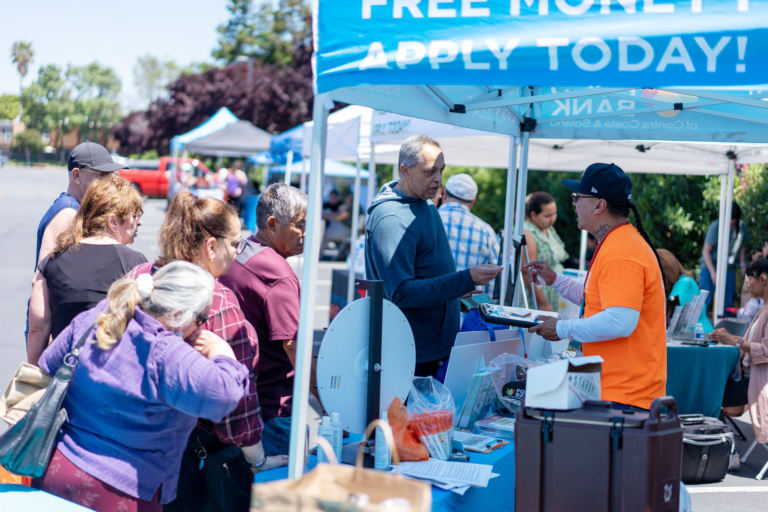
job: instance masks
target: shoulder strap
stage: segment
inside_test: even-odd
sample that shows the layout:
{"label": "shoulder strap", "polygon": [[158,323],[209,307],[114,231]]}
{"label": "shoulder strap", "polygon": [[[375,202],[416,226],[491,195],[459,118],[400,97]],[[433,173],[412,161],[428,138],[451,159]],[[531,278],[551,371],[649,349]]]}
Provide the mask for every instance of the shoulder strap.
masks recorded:
{"label": "shoulder strap", "polygon": [[80,339],[77,344],[73,349],[72,352],[76,351],[75,350],[79,351],[85,343],[94,329],[95,329],[95,324],[94,324],[90,326],[90,327],[83,335]]}

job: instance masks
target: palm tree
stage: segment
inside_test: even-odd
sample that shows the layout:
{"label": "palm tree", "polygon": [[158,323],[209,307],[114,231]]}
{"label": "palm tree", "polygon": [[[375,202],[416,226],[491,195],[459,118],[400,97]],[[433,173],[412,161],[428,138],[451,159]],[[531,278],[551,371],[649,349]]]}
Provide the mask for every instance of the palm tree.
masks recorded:
{"label": "palm tree", "polygon": [[20,75],[20,85],[19,106],[18,115],[20,120],[22,114],[21,95],[23,91],[23,79],[26,75],[28,71],[28,67],[33,61],[34,55],[34,51],[32,47],[32,43],[27,41],[19,41],[12,44],[11,53],[12,63],[15,64]]}

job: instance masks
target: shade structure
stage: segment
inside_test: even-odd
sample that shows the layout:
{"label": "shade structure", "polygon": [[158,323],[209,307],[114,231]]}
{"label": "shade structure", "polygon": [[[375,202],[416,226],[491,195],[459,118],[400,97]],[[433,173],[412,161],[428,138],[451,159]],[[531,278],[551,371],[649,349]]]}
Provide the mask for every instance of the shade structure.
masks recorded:
{"label": "shade structure", "polygon": [[172,149],[178,150],[181,146],[185,145],[205,137],[227,126],[240,121],[227,107],[222,107],[212,116],[200,125],[186,133],[176,136],[172,139],[171,144]]}
{"label": "shade structure", "polygon": [[[324,167],[324,176],[329,177],[354,179],[356,175],[356,167],[336,160],[326,159]],[[276,165],[269,168],[269,173],[286,173],[286,165]],[[303,166],[298,166],[291,172],[298,174],[305,172]],[[362,179],[367,179],[369,175],[367,170],[361,169],[360,175]]]}
{"label": "shade structure", "polygon": [[256,127],[248,121],[237,121],[205,137],[199,139],[186,145],[187,150],[196,154],[229,157],[245,157],[269,148],[272,136],[267,132]]}
{"label": "shade structure", "polygon": [[[407,2],[364,0],[355,8],[336,0],[316,0],[314,13],[315,85],[314,119],[307,236],[307,248],[317,254],[320,180],[325,159],[328,111],[336,101],[466,128],[508,135],[509,149],[506,226],[512,226],[513,214],[516,234],[521,233],[531,140],[540,139],[650,140],[733,144],[768,143],[768,67],[768,25],[768,4],[744,0],[596,1],[499,0]],[[297,351],[289,477],[298,478],[302,472],[312,344],[312,312],[318,264],[310,257],[304,269]],[[728,158],[726,175],[721,179],[720,240],[728,240],[735,160]],[[717,266],[717,289],[725,289],[725,264]],[[717,261],[727,261],[727,244],[720,243]],[[718,293],[716,301],[721,307],[723,296]]]}

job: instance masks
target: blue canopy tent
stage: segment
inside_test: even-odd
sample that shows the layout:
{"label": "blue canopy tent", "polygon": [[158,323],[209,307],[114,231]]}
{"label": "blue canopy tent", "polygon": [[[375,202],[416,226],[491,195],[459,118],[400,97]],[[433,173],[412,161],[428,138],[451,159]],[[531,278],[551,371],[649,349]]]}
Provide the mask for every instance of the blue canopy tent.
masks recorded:
{"label": "blue canopy tent", "polygon": [[211,117],[197,127],[183,134],[175,136],[171,139],[172,173],[175,173],[179,154],[183,150],[185,146],[193,142],[208,136],[230,125],[237,123],[240,120],[226,107],[222,107]]}
{"label": "blue canopy tent", "polygon": [[[325,160],[326,119],[334,101],[361,105],[398,114],[509,136],[510,153],[506,197],[505,231],[521,235],[530,138],[694,141],[726,143],[767,143],[768,134],[768,56],[762,49],[768,44],[768,3],[743,0],[634,0],[602,1],[492,0],[406,2],[363,0],[361,10],[333,0],[315,1],[315,99],[306,247],[315,255],[319,241],[320,177]],[[312,330],[317,262],[311,257],[304,266],[297,354],[289,477],[298,478],[302,472],[312,344]],[[727,240],[736,159],[726,150],[721,157],[728,161],[728,172],[721,179],[720,240]],[[717,289],[725,289],[726,265],[717,265]],[[721,242],[717,262],[727,262],[727,244]],[[503,253],[507,264],[510,237],[506,237]],[[724,296],[716,294],[717,311],[721,312]]]}

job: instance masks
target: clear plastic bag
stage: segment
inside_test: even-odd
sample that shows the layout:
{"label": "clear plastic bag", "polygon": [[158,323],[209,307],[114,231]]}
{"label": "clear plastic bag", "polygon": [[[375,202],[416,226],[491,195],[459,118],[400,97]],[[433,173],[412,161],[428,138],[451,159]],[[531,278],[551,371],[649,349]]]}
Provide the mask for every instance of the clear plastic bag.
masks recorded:
{"label": "clear plastic bag", "polygon": [[448,460],[452,452],[453,428],[455,413],[455,404],[451,393],[438,381],[430,377],[417,377],[412,380],[412,384],[408,401],[408,409],[410,425],[413,431],[426,447],[432,457],[441,460]]}
{"label": "clear plastic bag", "polygon": [[504,414],[513,414],[521,407],[521,403],[524,395],[528,369],[537,365],[530,361],[519,356],[505,353],[494,358],[489,365],[490,369],[498,368],[499,370],[494,373],[494,385],[496,390],[498,401],[502,406],[500,412]]}

